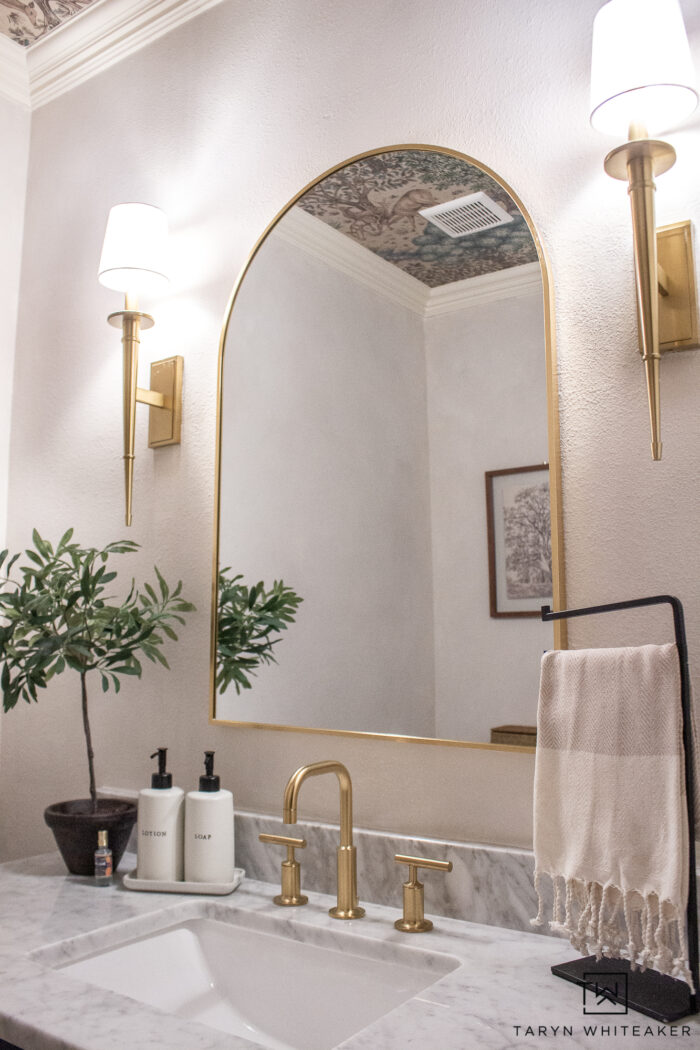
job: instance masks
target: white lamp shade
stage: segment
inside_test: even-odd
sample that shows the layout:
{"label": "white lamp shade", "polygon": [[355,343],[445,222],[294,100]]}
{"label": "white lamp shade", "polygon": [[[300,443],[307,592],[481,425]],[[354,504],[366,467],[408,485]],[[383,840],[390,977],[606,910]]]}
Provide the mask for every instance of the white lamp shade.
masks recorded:
{"label": "white lamp shade", "polygon": [[599,131],[626,138],[631,123],[642,124],[650,135],[672,128],[684,120],[696,108],[698,97],[692,60],[678,0],[610,0],[598,12],[594,21],[591,84],[591,123]]}
{"label": "white lamp shade", "polygon": [[157,293],[168,281],[166,274],[166,256],[168,229],[167,217],[161,209],[150,205],[137,203],[125,203],[112,207],[109,213],[98,274],[99,282],[111,289],[136,295],[143,293]]}

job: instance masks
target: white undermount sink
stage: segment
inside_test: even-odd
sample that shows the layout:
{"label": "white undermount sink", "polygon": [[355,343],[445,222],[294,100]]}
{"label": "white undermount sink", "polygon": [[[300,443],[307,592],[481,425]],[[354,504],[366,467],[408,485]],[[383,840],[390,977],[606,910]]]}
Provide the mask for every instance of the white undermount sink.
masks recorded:
{"label": "white undermount sink", "polygon": [[377,942],[341,928],[335,930],[280,921],[272,923],[268,917],[232,912],[225,921],[204,916],[183,921],[57,967],[61,972],[191,1021],[251,1040],[273,1050],[329,1050],[426,988],[460,964],[450,955],[426,951],[413,944]]}

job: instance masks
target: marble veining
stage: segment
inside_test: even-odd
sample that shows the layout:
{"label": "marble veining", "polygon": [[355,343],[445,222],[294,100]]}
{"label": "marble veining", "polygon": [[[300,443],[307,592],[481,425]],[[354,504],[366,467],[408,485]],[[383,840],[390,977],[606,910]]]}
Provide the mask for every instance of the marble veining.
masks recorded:
{"label": "marble veining", "polygon": [[[424,871],[418,876],[425,886],[425,910],[427,915],[451,917],[526,932],[534,932],[529,920],[537,914],[537,901],[533,885],[534,859],[531,851],[396,835],[355,828],[354,841],[357,848],[358,892],[361,903],[369,901],[398,909],[402,908],[402,884],[407,877],[407,868],[393,861],[396,853],[453,861],[452,873]],[[336,887],[335,852],[339,839],[338,827],[329,823],[301,820],[294,826],[283,825],[281,818],[241,811],[236,813],[236,862],[254,879],[274,883],[280,879],[280,866],[287,853],[280,847],[261,844],[258,839],[259,833],[290,834],[307,838],[307,848],[297,854],[301,865],[302,890],[333,894]],[[535,932],[549,935],[546,925]]]}
{"label": "marble veining", "polygon": [[[119,995],[96,989],[51,967],[194,916],[206,916],[320,944],[331,941],[350,953],[371,940],[373,953],[386,958],[430,952],[456,959],[459,965],[449,973],[436,964],[436,982],[343,1043],[343,1050],[519,1050],[526,1047],[570,1047],[585,1050],[654,1050],[660,1043],[657,1025],[638,1015],[602,1019],[608,1026],[617,1021],[619,1034],[604,1038],[585,1034],[581,990],[550,975],[550,965],[572,957],[569,945],[535,935],[442,917],[433,931],[416,938],[393,929],[396,908],[369,903],[366,918],[344,924],[326,914],[333,898],[310,890],[306,907],[284,910],[273,905],[274,885],[249,879],[227,898],[174,898],[169,894],[129,892],[119,883],[107,889],[95,887],[90,880],[67,876],[56,854],[0,866],[0,1037],[28,1050],[163,1050],[260,1050],[253,1042],[177,1018]],[[683,1050],[699,1045],[700,1025],[693,1019],[675,1027],[674,1046]],[[564,1040],[555,1038],[564,1025],[571,1031]],[[126,857],[122,870],[132,870],[134,857]],[[632,1035],[632,1024],[650,1034]],[[275,1009],[275,993],[270,989],[270,1010]],[[663,1046],[671,1029],[665,1025]],[[542,1025],[547,1034],[533,1035]]]}

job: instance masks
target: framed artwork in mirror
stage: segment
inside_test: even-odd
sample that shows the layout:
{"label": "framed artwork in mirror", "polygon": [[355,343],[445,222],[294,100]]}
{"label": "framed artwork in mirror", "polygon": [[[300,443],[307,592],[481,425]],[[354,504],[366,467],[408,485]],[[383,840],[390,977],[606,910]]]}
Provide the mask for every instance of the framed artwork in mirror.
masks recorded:
{"label": "framed artwork in mirror", "polygon": [[490,617],[539,617],[541,605],[552,604],[552,561],[550,515],[549,464],[485,471],[489,573]]}

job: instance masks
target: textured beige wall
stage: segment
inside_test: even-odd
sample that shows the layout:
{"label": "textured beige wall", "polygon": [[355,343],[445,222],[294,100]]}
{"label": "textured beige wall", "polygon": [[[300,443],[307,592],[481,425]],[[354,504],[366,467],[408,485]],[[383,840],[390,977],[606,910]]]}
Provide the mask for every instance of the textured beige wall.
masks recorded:
{"label": "textured beige wall", "polygon": [[[285,778],[300,762],[334,756],[348,763],[356,786],[356,820],[370,827],[526,845],[530,836],[532,757],[457,748],[207,726],[208,650],[217,340],[230,287],[258,234],[292,194],[321,171],[355,152],[396,142],[430,142],[462,150],[493,167],[514,187],[537,224],[553,269],[559,346],[566,545],[570,602],[580,604],[670,589],[686,601],[693,654],[700,643],[700,552],[697,523],[700,468],[700,356],[680,355],[663,363],[665,460],[650,463],[642,372],[636,349],[626,189],[603,175],[602,156],[613,145],[588,127],[588,74],[592,20],[600,1],[445,0],[382,4],[229,0],[34,114],[13,419],[9,533],[12,546],[24,544],[34,524],[53,537],[74,523],[85,541],[97,544],[121,535],[119,340],[104,318],[120,304],[95,281],[106,210],[117,200],[142,199],[165,207],[174,232],[175,274],[169,295],[158,306],[159,323],[144,344],[143,362],[177,351],[186,361],[183,445],[154,456],[145,448],[143,414],[139,422],[134,538],[144,547],[132,567],[141,576],[156,559],[167,576],[183,576],[199,611],[171,653],[172,674],[149,670],[116,698],[93,695],[99,781],[136,787],[147,781],[149,751],[167,743],[178,782],[192,785],[204,746],[217,748],[220,771],[241,805],[260,810],[278,807]],[[1,855],[22,855],[50,846],[40,815],[47,802],[86,791],[76,684],[65,675],[39,703],[6,716],[0,772]],[[658,181],[660,220],[700,219],[699,117],[671,138],[679,153],[679,165]],[[596,621],[576,626],[575,639],[598,644],[639,638],[643,626]],[[332,817],[338,807],[334,789],[318,780],[304,788],[302,815]],[[696,61],[700,67],[700,9],[683,0]]]}
{"label": "textured beige wall", "polygon": [[0,98],[0,141],[2,145],[2,161],[0,169],[0,315],[3,319],[0,331],[0,433],[0,548],[4,547],[7,515],[7,496],[15,342],[20,280],[21,256],[29,150],[30,116],[28,109]]}

